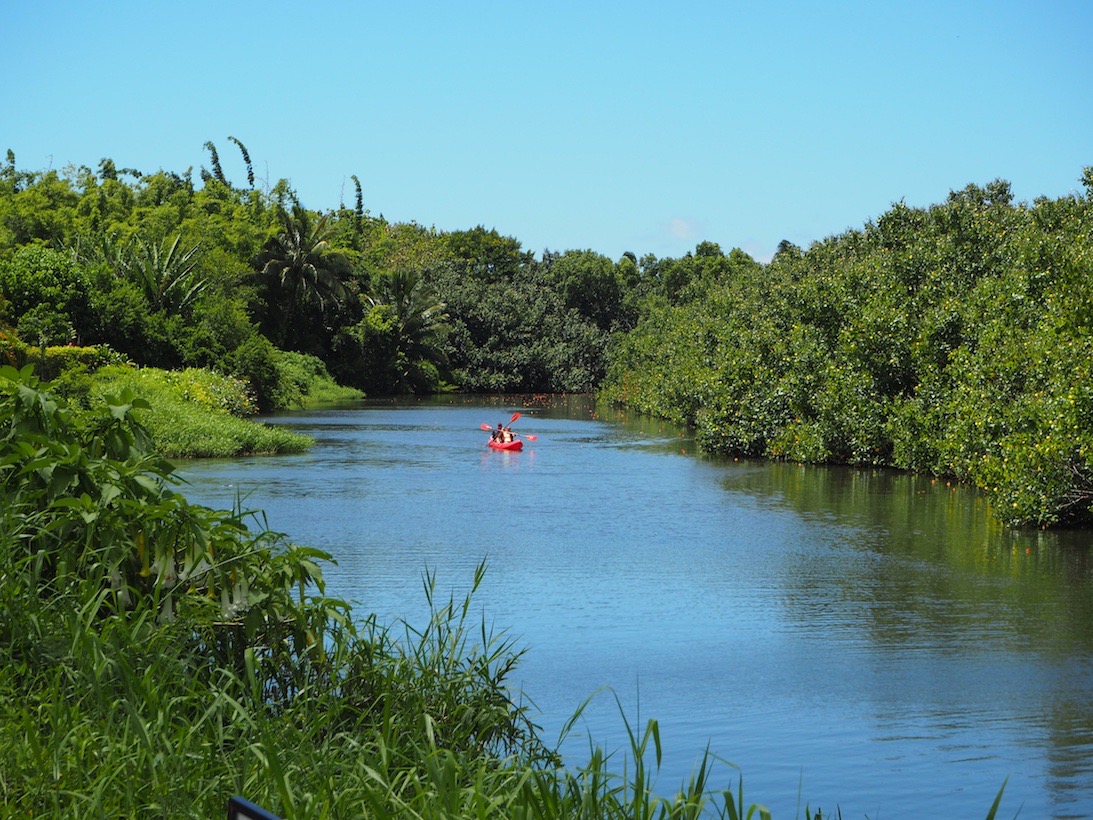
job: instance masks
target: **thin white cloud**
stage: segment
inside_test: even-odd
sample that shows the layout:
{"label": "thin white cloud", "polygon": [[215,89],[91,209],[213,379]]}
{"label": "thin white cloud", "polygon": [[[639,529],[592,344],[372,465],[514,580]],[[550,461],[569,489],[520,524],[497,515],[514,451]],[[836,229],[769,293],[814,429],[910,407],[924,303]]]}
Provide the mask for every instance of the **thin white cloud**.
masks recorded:
{"label": "thin white cloud", "polygon": [[770,262],[777,249],[757,241],[749,241],[743,243],[739,248],[757,261],[765,264]]}
{"label": "thin white cloud", "polygon": [[669,220],[667,232],[672,239],[683,240],[695,240],[700,237],[701,227],[699,223],[679,217],[673,217]]}

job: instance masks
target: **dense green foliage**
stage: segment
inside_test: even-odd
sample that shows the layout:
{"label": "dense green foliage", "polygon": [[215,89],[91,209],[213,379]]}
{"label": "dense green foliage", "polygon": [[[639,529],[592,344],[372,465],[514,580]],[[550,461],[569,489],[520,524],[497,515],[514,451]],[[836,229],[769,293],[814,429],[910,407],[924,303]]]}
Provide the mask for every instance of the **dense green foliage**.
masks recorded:
{"label": "dense green foliage", "polygon": [[[0,175],[0,319],[29,345],[108,345],[138,365],[172,369],[202,366],[249,382],[262,411],[286,407],[277,358],[284,351],[314,356],[343,384],[375,395],[448,389],[485,390],[590,391],[605,371],[607,338],[619,292],[611,260],[588,253],[552,272],[553,255],[540,264],[515,241],[482,228],[446,234],[413,225],[392,225],[365,212],[358,182],[356,208],[317,212],[304,207],[284,179],[265,192],[254,189],[252,170],[245,188],[226,180],[214,144],[209,143],[212,168],[196,186],[190,172],[141,174],[104,159],[96,172],[84,166],[40,173],[17,170],[12,156]],[[233,138],[248,163],[246,148]]]}
{"label": "dense green foliage", "polygon": [[601,388],[614,401],[696,426],[701,445],[709,451],[805,461],[893,466],[971,481],[994,496],[999,517],[1011,523],[1062,524],[1087,521],[1093,489],[1090,443],[1091,194],[1016,204],[1006,182],[967,186],[929,209],[896,204],[873,222],[802,249],[785,242],[768,265],[705,241],[679,260],[625,255],[616,262],[589,250],[529,254],[518,241],[482,227],[452,232],[389,222],[366,211],[357,178],[355,207],[318,212],[302,207],[287,181],[256,191],[247,149],[232,137],[248,165],[248,186],[238,188],[225,178],[214,145],[206,143],[213,165],[195,186],[190,172],[141,174],[104,159],[97,168],[21,172],[11,155],[0,171],[0,354],[17,342],[43,351],[55,345],[107,346],[137,364],[167,369],[204,368],[247,382],[260,411],[306,402],[297,377],[309,373],[373,395],[455,389],[480,392],[583,392]]}
{"label": "dense green foliage", "polygon": [[1087,194],[1016,206],[1004,181],[953,192],[945,203],[921,210],[899,203],[866,227],[818,242],[805,252],[785,242],[769,266],[709,249],[661,268],[664,295],[645,300],[637,329],[617,342],[605,393],[619,403],[695,425],[701,445],[709,451],[802,461],[892,466],[968,480],[993,494],[997,514],[1007,522],[1045,525],[1087,520],[1093,489],[1093,175],[1086,173]]}
{"label": "dense green foliage", "polygon": [[[251,383],[204,368],[187,368],[174,372],[151,367],[137,368],[108,346],[78,347],[72,345],[35,348],[9,337],[0,339],[0,357],[20,366],[30,366],[38,377],[51,380],[53,391],[84,407],[127,388],[145,400],[154,400],[153,407],[136,411],[159,452],[169,457],[228,457],[249,454],[300,452],[310,446],[311,440],[283,428],[270,426],[248,418],[258,411],[258,398]],[[361,392],[335,384],[319,360],[309,355],[276,351],[270,361],[274,369],[269,383],[277,385],[277,406],[289,408],[358,400]]]}
{"label": "dense green foliage", "polygon": [[233,138],[248,166],[247,188],[227,181],[211,142],[212,171],[142,174],[113,164],[32,173],[0,166],[0,364],[30,365],[58,391],[47,394],[29,370],[0,369],[0,805],[19,816],[217,816],[228,794],[242,793],[286,816],[694,817],[704,809],[729,817],[744,815],[743,796],[708,793],[708,757],[675,799],[654,797],[645,757],[661,753],[656,723],[632,737],[632,769],[617,777],[600,749],[578,770],[560,769],[506,682],[519,656],[509,641],[468,624],[469,601],[434,602],[429,624],[398,634],[323,596],[320,553],[288,544],[244,514],[191,506],[177,490],[162,454],[197,455],[284,451],[307,443],[234,425],[238,415],[348,397],[332,381],[374,394],[438,390],[571,392],[595,389],[627,406],[692,424],[707,451],[818,462],[888,465],[968,480],[991,492],[1003,520],[1047,524],[1085,521],[1093,498],[1093,346],[1093,171],[1085,171],[1086,195],[1015,205],[1005,182],[969,186],[929,209],[896,204],[874,222],[801,250],[785,242],[769,265],[705,241],[680,260],[626,255],[616,262],[589,250],[531,255],[517,241],[481,227],[448,233],[370,216],[357,181],[356,207],[316,213],[301,206],[286,180],[259,192],[243,144]]}
{"label": "dense green foliage", "polygon": [[254,412],[245,383],[204,370],[165,371],[154,368],[133,369],[128,367],[110,366],[97,371],[89,398],[92,403],[128,391],[148,402],[151,406],[134,410],[133,414],[147,430],[157,451],[174,458],[231,457],[243,455],[302,452],[312,445],[311,439],[280,427],[256,423],[240,417]]}

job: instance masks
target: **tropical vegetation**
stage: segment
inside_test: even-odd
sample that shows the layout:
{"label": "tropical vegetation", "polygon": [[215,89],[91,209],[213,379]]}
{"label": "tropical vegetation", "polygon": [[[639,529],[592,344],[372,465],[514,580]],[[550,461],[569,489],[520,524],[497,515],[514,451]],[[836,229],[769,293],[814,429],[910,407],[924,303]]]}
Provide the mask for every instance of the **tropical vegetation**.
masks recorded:
{"label": "tropical vegetation", "polygon": [[693,425],[707,451],[808,462],[897,467],[971,482],[989,493],[997,516],[1010,523],[1042,525],[1087,523],[1093,492],[1093,230],[1093,169],[1085,170],[1085,194],[1015,205],[1008,183],[1000,181],[952,192],[944,204],[915,209],[900,202],[867,226],[816,243],[805,251],[785,242],[767,266],[703,243],[692,257],[660,267],[661,292],[644,302],[636,330],[617,339],[604,392],[616,401]]}
{"label": "tropical vegetation", "polygon": [[907,469],[973,483],[991,495],[997,514],[1008,523],[1044,526],[1087,523],[1093,491],[1089,386],[1093,171],[1083,171],[1084,193],[1017,204],[1004,180],[953,190],[945,201],[925,208],[898,203],[863,227],[817,241],[805,250],[784,241],[768,264],[707,241],[677,260],[626,254],[616,261],[590,250],[526,252],[518,240],[482,227],[446,232],[412,223],[392,223],[367,211],[358,177],[353,205],[318,211],[304,207],[287,179],[257,189],[250,154],[233,136],[247,172],[245,185],[228,180],[213,142],[206,143],[211,169],[141,173],[104,158],[96,167],[21,171],[11,151],[0,171],[0,352],[10,364],[45,363],[46,351],[71,346],[159,370],[203,369],[243,382],[259,412],[306,403],[308,379],[325,385],[322,396],[345,398],[406,392],[601,392],[609,400],[694,426],[701,446],[711,453]]}
{"label": "tropical vegetation", "polygon": [[940,204],[918,209],[899,202],[864,227],[799,248],[785,241],[768,264],[706,241],[678,260],[626,254],[616,261],[590,250],[526,252],[518,241],[481,226],[452,232],[390,222],[365,210],[359,179],[353,208],[306,209],[286,179],[259,188],[242,142],[230,137],[246,165],[246,185],[230,182],[210,141],[210,169],[141,173],[104,158],[96,167],[20,171],[10,150],[0,173],[0,475],[0,804],[17,816],[215,816],[229,794],[241,794],[285,816],[695,817],[765,814],[737,793],[710,789],[710,756],[670,798],[652,790],[661,746],[656,722],[631,732],[631,755],[621,776],[599,748],[577,769],[563,768],[508,682],[521,653],[508,638],[469,622],[470,600],[437,598],[435,577],[424,580],[433,615],[425,625],[382,625],[323,593],[321,552],[292,545],[246,510],[217,511],[187,502],[165,457],[296,451],[308,441],[243,421],[258,412],[398,392],[584,392],[691,425],[707,452],[812,462],[896,467],[969,481],[989,492],[1004,521],[1042,525],[1087,523],[1093,494],[1093,289],[1093,169],[1083,172],[1084,193],[1016,204],[1005,181],[955,190]]}

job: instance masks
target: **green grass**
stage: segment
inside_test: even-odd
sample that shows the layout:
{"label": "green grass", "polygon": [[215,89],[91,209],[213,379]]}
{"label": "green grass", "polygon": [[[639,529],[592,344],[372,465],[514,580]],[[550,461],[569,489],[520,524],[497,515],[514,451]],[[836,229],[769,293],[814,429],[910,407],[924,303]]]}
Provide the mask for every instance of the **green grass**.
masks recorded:
{"label": "green grass", "polygon": [[149,431],[159,452],[169,458],[230,457],[251,454],[277,454],[303,452],[313,444],[311,438],[232,414],[252,410],[243,383],[205,370],[193,369],[178,372],[121,366],[108,366],[94,373],[93,396],[102,397],[129,388],[152,405],[149,409],[137,411],[137,417]]}

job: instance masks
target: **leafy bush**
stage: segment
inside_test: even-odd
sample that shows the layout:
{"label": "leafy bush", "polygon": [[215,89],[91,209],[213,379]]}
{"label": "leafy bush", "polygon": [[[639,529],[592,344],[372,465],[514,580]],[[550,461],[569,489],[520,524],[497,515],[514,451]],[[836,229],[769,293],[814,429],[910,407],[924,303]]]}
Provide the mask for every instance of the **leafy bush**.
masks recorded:
{"label": "leafy bush", "polygon": [[273,397],[271,409],[291,409],[340,402],[351,402],[364,398],[364,393],[360,389],[340,385],[334,381],[322,360],[313,355],[287,351],[275,351],[274,362],[277,372],[277,392]]}
{"label": "leafy bush", "polygon": [[[40,316],[59,317],[73,332],[88,329],[90,322],[88,295],[91,283],[85,272],[64,253],[41,245],[28,245],[19,248],[10,260],[0,262],[0,291],[8,301],[9,321],[13,326],[29,313],[36,313]],[[39,340],[27,338],[28,342],[39,344]]]}

